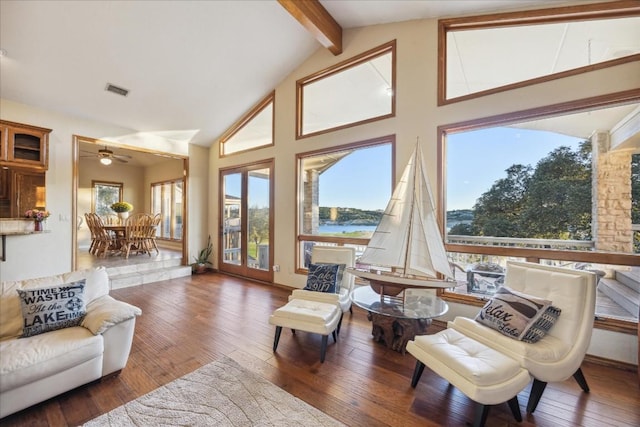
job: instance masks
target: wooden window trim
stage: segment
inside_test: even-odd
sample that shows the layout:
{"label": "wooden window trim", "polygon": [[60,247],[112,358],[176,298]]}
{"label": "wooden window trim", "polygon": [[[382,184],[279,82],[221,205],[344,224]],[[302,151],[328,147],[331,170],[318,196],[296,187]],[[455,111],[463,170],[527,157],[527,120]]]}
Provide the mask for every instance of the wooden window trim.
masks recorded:
{"label": "wooden window trim", "polygon": [[640,15],[640,4],[636,1],[617,1],[613,2],[515,12],[474,16],[458,18],[444,19],[438,21],[438,77],[437,102],[439,106],[467,100],[567,77],[640,60],[640,54],[636,54],[603,62],[530,79],[453,98],[447,100],[446,87],[447,44],[446,40],[448,31],[456,31],[542,24],[627,17]]}
{"label": "wooden window trim", "polygon": [[[447,134],[516,123],[549,117],[557,115],[573,113],[640,101],[640,89],[634,89],[625,91],[573,101],[462,122],[439,126],[437,130],[438,150],[438,206],[440,229],[445,230],[446,186],[445,166],[446,138]],[[619,265],[639,265],[640,255],[602,252],[547,250],[540,249],[460,244],[445,243],[445,249],[449,252],[521,257],[530,262],[538,262],[542,259],[548,259]],[[632,334],[637,334],[637,324],[629,321],[597,317],[595,323],[596,328]],[[448,301],[477,306],[483,305],[483,299],[478,296],[458,294],[438,289],[438,294]]]}
{"label": "wooden window trim", "polygon": [[[396,116],[396,39],[391,41],[324,69],[310,75],[304,77],[296,81],[296,140],[324,134],[335,131],[352,127],[385,119]],[[392,67],[391,86],[391,112],[387,114],[350,123],[318,131],[303,134],[303,94],[305,86],[361,64],[379,56],[382,56],[390,52],[392,56],[391,67]]]}
{"label": "wooden window trim", "polygon": [[299,244],[306,241],[335,243],[341,246],[347,244],[367,246],[369,238],[349,238],[329,236],[312,235],[300,233],[300,217],[301,201],[300,196],[301,192],[300,185],[301,161],[306,157],[315,156],[321,154],[347,150],[352,149],[358,149],[370,147],[389,143],[391,146],[391,192],[395,188],[396,180],[396,135],[393,134],[384,136],[327,148],[319,149],[296,154],[296,179],[295,198],[296,202],[295,209],[295,237],[294,241],[295,265],[294,272],[297,274],[306,274],[308,270],[300,268],[299,249]]}
{"label": "wooden window trim", "polygon": [[[186,183],[186,178],[174,178],[176,179],[171,179],[160,181],[150,183],[150,187],[151,193],[150,198],[151,202],[151,206],[153,206],[153,193],[154,187],[161,186],[161,193],[165,192],[164,191],[163,186],[167,184],[171,184],[172,186],[178,183],[182,183],[183,193]],[[179,239],[174,237],[168,237],[158,236],[157,239],[160,240],[174,242],[182,242],[184,239],[184,217],[187,215],[183,208],[183,237]],[[173,235],[175,230],[175,225],[172,220],[171,227],[171,235]],[[176,201],[172,192],[171,197],[171,205],[174,206]]]}
{"label": "wooden window trim", "polygon": [[[222,158],[245,152],[252,151],[275,145],[275,89],[255,105],[223,134],[219,142],[219,157]],[[226,143],[241,130],[259,114],[271,104],[273,109],[271,120],[272,124],[271,135],[271,143],[243,150],[236,151],[232,153],[226,154],[224,152],[224,144]]]}
{"label": "wooden window trim", "polygon": [[101,180],[91,180],[91,197],[92,195],[91,204],[91,211],[94,212],[96,211],[96,201],[97,197],[96,192],[96,185],[103,185],[108,186],[119,187],[119,202],[122,202],[124,198],[124,184],[121,182],[116,182]]}

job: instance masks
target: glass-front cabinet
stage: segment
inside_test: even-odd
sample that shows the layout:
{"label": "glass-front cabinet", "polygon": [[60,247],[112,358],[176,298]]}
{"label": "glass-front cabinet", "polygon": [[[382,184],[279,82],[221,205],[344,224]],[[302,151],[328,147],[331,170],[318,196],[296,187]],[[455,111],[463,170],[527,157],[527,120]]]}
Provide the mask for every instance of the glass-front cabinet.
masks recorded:
{"label": "glass-front cabinet", "polygon": [[5,121],[0,121],[0,164],[5,166],[9,165],[24,167],[37,168],[46,170],[48,166],[48,136],[51,130],[34,126]]}
{"label": "glass-front cabinet", "polygon": [[19,218],[23,216],[26,209],[38,208],[43,210],[45,206],[45,174],[48,167],[48,136],[51,130],[34,126],[0,120],[0,218]]}

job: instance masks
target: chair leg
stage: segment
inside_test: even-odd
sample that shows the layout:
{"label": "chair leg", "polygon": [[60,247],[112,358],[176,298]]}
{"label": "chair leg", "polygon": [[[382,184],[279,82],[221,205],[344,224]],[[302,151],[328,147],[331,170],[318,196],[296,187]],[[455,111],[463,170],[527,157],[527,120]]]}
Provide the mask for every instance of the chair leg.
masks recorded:
{"label": "chair leg", "polygon": [[535,410],[544,391],[546,387],[547,383],[536,379],[534,379],[530,393],[530,395],[527,406],[527,413],[533,413]]}
{"label": "chair leg", "polygon": [[341,329],[342,320],[343,320],[344,313],[341,313],[341,315],[338,325],[336,329],[337,330],[337,334],[339,334]]}
{"label": "chair leg", "polygon": [[328,335],[323,335],[322,337],[321,352],[320,359],[321,363],[323,363],[325,359],[326,350],[328,341]]}
{"label": "chair leg", "polygon": [[475,414],[473,423],[473,427],[484,427],[489,412],[490,406],[488,405],[483,405],[476,402],[475,409]]}
{"label": "chair leg", "polygon": [[332,333],[333,339],[334,339],[334,343],[338,342],[337,341],[337,333],[335,329]]}
{"label": "chair leg", "polygon": [[282,327],[280,326],[276,326],[274,341],[273,347],[273,351],[275,352],[277,348],[281,334],[282,331]]}
{"label": "chair leg", "polygon": [[574,378],[580,386],[584,392],[589,393],[590,390],[585,378],[581,370],[581,368],[578,368],[578,369],[573,375]]}
{"label": "chair leg", "polygon": [[518,400],[517,395],[508,401],[508,404],[514,417],[516,421],[520,422],[522,421],[522,417]]}
{"label": "chair leg", "polygon": [[412,388],[415,388],[424,370],[425,366],[421,361],[417,360],[412,378],[411,383]]}

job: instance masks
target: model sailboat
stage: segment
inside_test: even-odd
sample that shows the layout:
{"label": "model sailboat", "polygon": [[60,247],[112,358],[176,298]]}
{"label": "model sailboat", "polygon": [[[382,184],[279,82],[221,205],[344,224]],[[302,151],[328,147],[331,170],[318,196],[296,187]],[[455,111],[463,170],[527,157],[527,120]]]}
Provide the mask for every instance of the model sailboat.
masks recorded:
{"label": "model sailboat", "polygon": [[445,250],[442,236],[437,223],[437,217],[420,146],[416,144],[414,151],[394,191],[381,220],[358,262],[359,265],[370,265],[366,270],[361,267],[348,269],[350,273],[368,280],[376,292],[388,295],[396,295],[408,287],[445,288],[457,286],[455,281],[439,279],[439,275],[453,279],[453,275]]}

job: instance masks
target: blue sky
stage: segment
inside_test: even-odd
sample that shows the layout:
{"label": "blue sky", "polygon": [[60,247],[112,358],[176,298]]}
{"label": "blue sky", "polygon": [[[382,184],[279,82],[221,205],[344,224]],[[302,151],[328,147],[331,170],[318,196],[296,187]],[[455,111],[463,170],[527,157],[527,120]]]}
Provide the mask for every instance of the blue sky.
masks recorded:
{"label": "blue sky", "polygon": [[391,163],[387,160],[390,156],[391,150],[391,145],[385,145],[358,150],[342,159],[336,164],[322,174],[320,180],[319,205],[331,207],[350,207],[367,210],[385,209],[392,193],[391,182]]}
{"label": "blue sky", "polygon": [[[574,151],[582,139],[550,132],[501,127],[449,135],[447,150],[448,161],[447,166],[448,183],[447,192],[447,210],[462,209],[471,209],[480,195],[491,187],[496,180],[506,176],[505,170],[514,164],[534,165],[554,149],[562,145],[571,147]],[[320,206],[341,207],[350,207],[369,210],[384,209],[391,195],[392,190],[390,186],[391,166],[388,160],[391,149],[389,145],[358,150],[341,160],[321,175],[321,181],[319,199]],[[265,206],[267,193],[266,180],[252,180],[253,198],[251,205]],[[227,191],[233,195],[239,195],[239,180],[234,179]],[[398,173],[402,172],[404,165],[398,165]]]}
{"label": "blue sky", "polygon": [[[575,150],[582,139],[544,131],[500,127],[449,135],[447,150],[448,163],[447,168],[448,179],[447,196],[447,210],[462,209],[471,209],[480,195],[491,187],[496,180],[506,176],[505,170],[513,164],[534,165],[554,149],[562,145],[568,146]],[[390,149],[386,147],[359,151],[343,159],[321,175],[320,198],[320,206],[352,207],[372,210],[385,208],[392,191],[389,187],[390,165],[383,158],[388,158]],[[398,165],[398,173],[402,172],[404,165]]]}
{"label": "blue sky", "polygon": [[501,127],[449,135],[447,142],[447,210],[462,209],[471,209],[480,195],[489,189],[494,182],[498,179],[506,177],[506,169],[514,164],[519,164],[535,166],[539,160],[547,156],[551,151],[560,146],[567,146],[575,150],[583,139],[563,135],[551,132]]}

